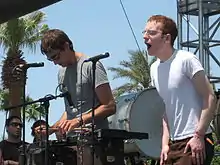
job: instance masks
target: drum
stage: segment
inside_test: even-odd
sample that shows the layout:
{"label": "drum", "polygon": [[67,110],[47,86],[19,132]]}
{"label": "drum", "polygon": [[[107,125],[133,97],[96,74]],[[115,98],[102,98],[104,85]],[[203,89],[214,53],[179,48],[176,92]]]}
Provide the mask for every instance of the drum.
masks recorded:
{"label": "drum", "polygon": [[161,148],[162,132],[162,117],[164,113],[165,109],[164,103],[155,88],[150,88],[142,91],[138,93],[130,94],[123,96],[119,97],[117,101],[116,109],[116,113],[108,118],[109,124],[110,129],[118,129],[125,130],[133,132],[141,132],[149,134],[149,139],[137,140],[136,139],[132,140],[126,140],[124,148],[125,153],[137,152],[146,157],[156,158],[156,159],[160,157]]}

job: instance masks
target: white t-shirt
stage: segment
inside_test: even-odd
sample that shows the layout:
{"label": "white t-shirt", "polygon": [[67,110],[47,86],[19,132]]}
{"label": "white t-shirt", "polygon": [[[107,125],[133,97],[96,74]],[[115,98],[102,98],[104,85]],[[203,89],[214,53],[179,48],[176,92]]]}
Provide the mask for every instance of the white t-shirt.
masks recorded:
{"label": "white t-shirt", "polygon": [[[191,80],[196,73],[204,70],[200,62],[197,57],[193,54],[189,52],[182,50],[175,50],[172,56],[165,62],[161,62],[159,59],[151,65],[151,76],[152,84],[157,90],[160,95],[164,101],[166,109],[166,114],[168,119],[168,123],[170,131],[171,140],[179,140],[187,138],[193,136],[197,127],[200,118],[202,107],[202,98],[197,92]],[[211,132],[210,127],[207,132]]]}

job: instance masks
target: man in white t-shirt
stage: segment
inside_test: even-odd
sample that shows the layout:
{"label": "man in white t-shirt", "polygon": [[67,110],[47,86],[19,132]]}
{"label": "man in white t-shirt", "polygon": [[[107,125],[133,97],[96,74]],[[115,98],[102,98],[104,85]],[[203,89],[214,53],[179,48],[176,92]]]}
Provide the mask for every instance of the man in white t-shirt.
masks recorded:
{"label": "man in white t-shirt", "polygon": [[211,130],[209,126],[214,114],[215,108],[215,96],[210,84],[205,74],[203,67],[195,55],[189,52],[182,50],[177,50],[173,48],[174,42],[177,36],[178,32],[175,22],[171,19],[165,16],[159,15],[154,15],[148,19],[143,35],[144,41],[147,46],[147,50],[149,55],[158,57],[157,61],[151,66],[151,74],[152,84],[157,90],[164,101],[166,109],[163,119],[163,135],[162,137],[161,164],[186,165],[194,164],[199,165],[201,164],[206,165],[210,164],[214,153],[213,138],[212,140]]}

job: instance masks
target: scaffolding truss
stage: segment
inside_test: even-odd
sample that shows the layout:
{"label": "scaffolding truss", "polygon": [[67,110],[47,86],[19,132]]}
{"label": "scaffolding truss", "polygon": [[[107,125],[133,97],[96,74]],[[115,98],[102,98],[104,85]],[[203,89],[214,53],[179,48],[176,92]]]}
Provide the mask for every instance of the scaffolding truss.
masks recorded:
{"label": "scaffolding truss", "polygon": [[[215,49],[220,47],[220,33],[219,35],[220,29],[220,0],[177,0],[177,20],[179,32],[178,43],[178,49],[186,49],[196,54],[199,58],[204,68],[207,75],[212,83],[220,83],[220,77],[216,76],[213,72],[210,74],[210,66],[215,63],[220,68],[220,63],[218,59],[220,56],[220,50]],[[218,56],[214,55],[218,53]]]}

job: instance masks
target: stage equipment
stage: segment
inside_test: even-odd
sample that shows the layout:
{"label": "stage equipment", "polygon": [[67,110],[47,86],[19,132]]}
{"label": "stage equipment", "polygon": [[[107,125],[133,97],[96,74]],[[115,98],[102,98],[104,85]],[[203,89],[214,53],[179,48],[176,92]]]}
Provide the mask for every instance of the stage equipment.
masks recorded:
{"label": "stage equipment", "polygon": [[[77,143],[76,139],[72,139],[70,140],[64,140],[60,141],[54,140],[48,142],[49,146],[48,151],[48,155],[47,157],[48,161],[48,165],[55,165],[59,164],[66,165],[77,165],[77,152],[76,148],[72,147],[77,145]],[[44,165],[45,163],[45,145],[46,143],[41,142],[39,143],[34,143],[30,144],[27,148],[26,157],[27,155],[27,165]]]}
{"label": "stage equipment", "polygon": [[[148,135],[147,133],[135,132],[129,132],[125,130],[109,129],[99,129],[94,131],[94,139],[92,138],[91,133],[88,133],[84,138],[84,143],[82,146],[85,152],[83,155],[83,160],[85,164],[85,165],[89,164],[88,159],[92,157],[88,155],[88,157],[87,158],[87,154],[91,154],[92,149],[94,149],[94,158],[91,158],[94,160],[94,164],[97,165],[123,165],[124,163],[124,140],[137,139],[148,139]],[[90,147],[93,146],[93,148]]]}
{"label": "stage equipment", "polygon": [[141,132],[149,134],[149,138],[142,140],[129,140],[129,139],[125,141],[125,153],[133,153],[138,152],[144,156],[153,158],[158,159],[160,156],[161,149],[162,127],[162,117],[164,113],[165,107],[164,103],[155,88],[144,89],[142,92],[127,95],[119,97],[117,101],[117,107],[116,114],[108,118],[109,122],[109,128],[114,129],[125,130],[133,132]]}

